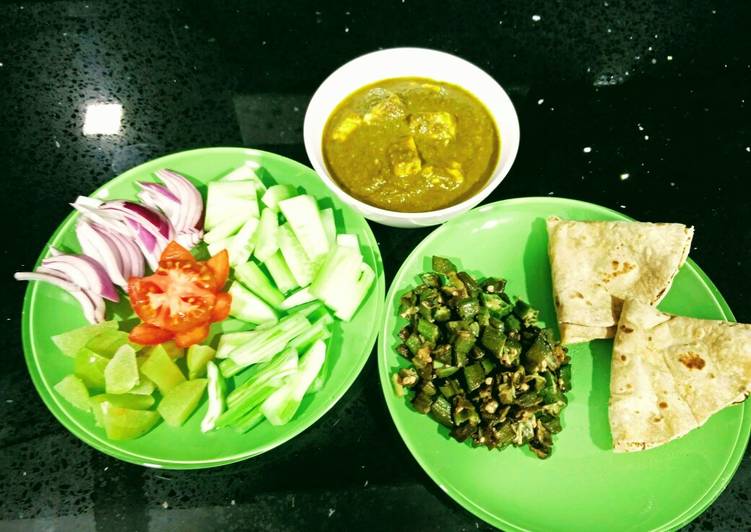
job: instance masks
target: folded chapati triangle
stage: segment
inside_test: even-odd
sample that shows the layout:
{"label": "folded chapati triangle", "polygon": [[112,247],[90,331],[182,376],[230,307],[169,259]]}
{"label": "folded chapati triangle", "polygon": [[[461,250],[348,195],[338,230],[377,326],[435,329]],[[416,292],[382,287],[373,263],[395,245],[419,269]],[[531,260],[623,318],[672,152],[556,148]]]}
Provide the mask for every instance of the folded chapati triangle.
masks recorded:
{"label": "folded chapati triangle", "polygon": [[614,450],[618,452],[638,451],[658,446],[680,437],[705,423],[709,417],[729,405],[743,400],[751,391],[751,325],[669,315],[641,302],[627,300],[623,307],[614,342],[611,370],[609,418]]}
{"label": "folded chapati triangle", "polygon": [[620,221],[577,221],[565,220],[550,216],[547,220],[548,246],[556,310],[562,342],[566,344],[588,341],[592,339],[613,337],[623,301],[627,299],[634,299],[653,305],[661,301],[688,255],[694,229],[678,223],[651,223]]}

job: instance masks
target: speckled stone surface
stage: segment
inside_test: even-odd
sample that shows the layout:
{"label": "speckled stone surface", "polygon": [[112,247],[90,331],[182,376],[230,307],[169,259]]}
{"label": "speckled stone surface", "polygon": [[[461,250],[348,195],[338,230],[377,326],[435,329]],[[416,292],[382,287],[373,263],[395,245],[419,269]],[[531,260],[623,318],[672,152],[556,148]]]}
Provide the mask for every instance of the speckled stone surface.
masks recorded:
{"label": "speckled stone surface", "polygon": [[[0,268],[4,296],[0,301],[2,365],[0,385],[0,530],[386,530],[472,530],[489,528],[444,495],[420,469],[398,437],[380,396],[374,357],[341,402],[310,430],[278,449],[243,463],[198,473],[157,471],[118,462],[80,443],[55,421],[35,394],[22,358],[19,317],[24,285],[11,281],[11,272],[29,267],[77,194],[85,194],[126,169],[158,155],[196,147],[222,145],[259,147],[307,162],[300,133],[308,97],[329,72],[352,57],[378,48],[405,45],[432,47],[460,55],[486,69],[508,90],[521,119],[522,145],[512,172],[488,201],[520,196],[553,195],[592,201],[646,220],[680,221],[698,227],[691,255],[721,289],[739,321],[751,322],[751,201],[751,102],[750,2],[705,1],[455,2],[438,7],[435,2],[389,0],[373,4],[337,2],[120,1],[0,3],[0,171],[2,215],[8,232]],[[687,530],[750,530],[751,465],[748,453],[727,490]],[[399,230],[375,226],[389,281],[404,258],[429,230]],[[124,109],[121,133],[113,136],[84,136],[82,130],[84,108],[95,102],[120,103]]]}

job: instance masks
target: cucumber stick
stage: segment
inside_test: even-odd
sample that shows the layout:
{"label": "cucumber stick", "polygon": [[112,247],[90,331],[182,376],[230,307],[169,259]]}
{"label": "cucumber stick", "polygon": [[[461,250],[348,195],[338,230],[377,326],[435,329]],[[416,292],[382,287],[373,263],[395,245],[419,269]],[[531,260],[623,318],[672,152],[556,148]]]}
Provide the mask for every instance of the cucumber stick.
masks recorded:
{"label": "cucumber stick", "polygon": [[239,346],[249,342],[258,335],[258,331],[243,331],[231,333],[225,333],[220,336],[216,351],[215,358],[220,359],[227,358],[232,351]]}
{"label": "cucumber stick", "polygon": [[258,324],[277,321],[278,318],[276,312],[260,298],[237,282],[233,282],[228,291],[232,298],[230,315],[244,321]]}
{"label": "cucumber stick", "polygon": [[282,301],[279,307],[282,310],[287,311],[293,308],[316,300],[315,296],[311,295],[309,288],[303,288],[292,294]]}
{"label": "cucumber stick", "polygon": [[207,245],[208,252],[212,256],[214,256],[223,250],[228,249],[232,241],[232,237],[229,237],[224,239],[218,240]]}
{"label": "cucumber stick", "polygon": [[330,247],[328,239],[321,220],[320,213],[315,198],[309,195],[300,195],[279,202],[279,207],[293,232],[309,259],[314,262],[320,257],[326,255]]}
{"label": "cucumber stick", "polygon": [[211,244],[217,241],[225,239],[237,233],[249,218],[249,216],[245,214],[236,213],[224,219],[204,235],[204,240],[207,244]]}
{"label": "cucumber stick", "polygon": [[268,188],[268,189],[261,199],[262,203],[265,205],[275,213],[279,211],[279,207],[278,206],[279,202],[295,196],[297,193],[293,187],[286,185],[275,185]]}
{"label": "cucumber stick", "polygon": [[257,195],[261,196],[266,192],[267,188],[258,176],[257,171],[259,169],[259,165],[253,161],[246,161],[245,163],[220,179],[225,182],[240,181],[252,181],[255,186]]}
{"label": "cucumber stick", "polygon": [[227,218],[237,215],[241,215],[259,217],[259,209],[256,194],[256,186],[254,182],[249,180],[241,181],[214,181],[209,183],[207,187],[207,197],[204,227],[207,232]]}
{"label": "cucumber stick", "polygon": [[348,298],[359,276],[362,260],[359,250],[346,246],[337,245],[328,256],[317,273],[310,287],[310,291],[314,296],[322,301],[336,313],[344,300]]}
{"label": "cucumber stick", "polygon": [[370,266],[363,262],[360,267],[357,279],[349,294],[338,302],[335,312],[336,316],[345,321],[349,321],[357,310],[367,294],[369,289],[376,277],[374,272]]}
{"label": "cucumber stick", "polygon": [[242,264],[248,261],[255,245],[255,239],[259,222],[257,218],[249,218],[244,224],[236,235],[232,238],[228,248],[229,260],[231,266]]}
{"label": "cucumber stick", "polygon": [[299,241],[288,224],[284,224],[279,227],[278,233],[279,239],[279,247],[285,262],[293,276],[297,284],[302,287],[308,286],[311,282],[313,278],[314,268],[312,261],[308,257]]}
{"label": "cucumber stick", "polygon": [[236,280],[243,284],[247,288],[274,308],[279,308],[284,300],[284,296],[273,284],[255,263],[251,261],[237,266],[234,271]]}
{"label": "cucumber stick", "polygon": [[254,254],[259,261],[264,262],[278,250],[278,221],[277,214],[270,209],[264,209],[261,214],[259,226],[257,234],[256,245]]}
{"label": "cucumber stick", "polygon": [[286,293],[299,286],[286,263],[280,251],[276,252],[264,262],[264,263],[279,290]]}
{"label": "cucumber stick", "polygon": [[334,212],[332,208],[325,208],[320,211],[320,215],[324,230],[326,234],[330,247],[333,247],[336,243],[336,239],[337,233]]}
{"label": "cucumber stick", "polygon": [[359,250],[359,242],[357,236],[354,234],[348,234],[344,233],[336,236],[336,244],[342,246],[355,248],[355,249]]}

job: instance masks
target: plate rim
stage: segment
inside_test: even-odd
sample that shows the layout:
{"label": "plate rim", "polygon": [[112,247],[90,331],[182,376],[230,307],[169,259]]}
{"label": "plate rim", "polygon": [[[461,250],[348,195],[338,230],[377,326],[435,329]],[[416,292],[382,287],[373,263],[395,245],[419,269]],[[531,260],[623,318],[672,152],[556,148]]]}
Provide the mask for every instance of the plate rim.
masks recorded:
{"label": "plate rim", "polygon": [[[494,526],[511,531],[528,531],[524,527],[496,515],[477,504],[458,490],[442,481],[441,476],[429,469],[406,435],[407,428],[395,416],[396,403],[392,406],[389,396],[393,391],[387,359],[389,350],[386,344],[393,331],[386,331],[387,317],[384,315],[377,346],[378,369],[383,397],[391,418],[403,442],[413,457],[423,470],[440,489],[469,512]],[[507,206],[534,203],[550,203],[568,206],[575,205],[614,215],[620,220],[635,221],[624,213],[591,202],[563,197],[537,196],[530,196],[507,199],[484,204],[455,217],[433,230],[420,241],[402,263],[393,278],[386,296],[386,309],[391,309],[396,292],[401,288],[396,283],[403,277],[406,263],[416,254],[420,253],[428,242],[438,238],[451,227],[469,218],[490,210]],[[734,445],[721,472],[703,494],[689,507],[669,521],[652,530],[674,530],[691,522],[714,502],[724,491],[740,465],[751,434],[751,404],[747,400],[742,407],[742,415],[735,437]],[[707,275],[692,259],[688,258],[686,263],[698,276],[713,296],[726,320],[735,321],[733,313],[719,290]]]}
{"label": "plate rim", "polygon": [[[282,436],[274,438],[268,443],[250,451],[207,460],[167,460],[145,456],[120,448],[118,443],[93,433],[70,416],[39,369],[33,334],[33,321],[31,310],[37,296],[37,283],[28,283],[23,300],[21,315],[21,326],[22,344],[26,365],[37,393],[53,416],[75,437],[97,450],[120,460],[147,467],[174,470],[206,469],[230,464],[254,457],[274,449],[299,435],[321,419],[337,404],[359,376],[372,353],[376,342],[380,323],[376,322],[363,345],[370,346],[368,353],[351,366],[350,374],[333,393],[333,399],[321,412]],[[191,149],[172,153],[145,161],[119,174],[96,188],[89,196],[97,196],[115,182],[134,180],[144,166],[162,163],[167,164],[173,159],[188,155],[193,157],[213,153],[262,157],[281,161],[311,173],[320,180],[320,176],[310,167],[293,159],[268,151],[252,148],[223,146]],[[375,265],[376,282],[373,288],[376,302],[376,315],[383,316],[385,300],[385,277],[382,257],[378,243],[367,220],[329,191],[329,196],[363,220],[365,227],[363,244],[371,248]],[[47,254],[51,243],[67,230],[79,215],[73,210],[60,222],[45,243],[34,265],[34,270]]]}

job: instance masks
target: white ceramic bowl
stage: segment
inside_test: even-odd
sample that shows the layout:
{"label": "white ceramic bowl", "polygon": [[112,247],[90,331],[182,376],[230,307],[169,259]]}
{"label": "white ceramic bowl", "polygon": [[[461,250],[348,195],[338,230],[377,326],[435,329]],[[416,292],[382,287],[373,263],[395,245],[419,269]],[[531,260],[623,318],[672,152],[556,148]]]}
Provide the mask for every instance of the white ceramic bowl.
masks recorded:
{"label": "white ceramic bowl", "polygon": [[[418,48],[393,48],[363,55],[345,64],[331,74],[321,85],[312,97],[307,109],[304,122],[304,141],[307,154],[314,168],[328,186],[341,200],[350,205],[368,219],[393,227],[415,227],[436,225],[470,209],[487,197],[500,183],[508,173],[517,154],[520,134],[518,119],[513,105],[507,94],[493,78],[476,66],[456,56],[434,50]],[[486,186],[469,199],[452,206],[428,212],[408,213],[386,210],[364,203],[349,195],[339,187],[330,175],[325,165],[322,150],[323,131],[330,114],[340,102],[357,89],[380,80],[398,77],[423,77],[451,83],[463,87],[482,101],[492,115],[500,133],[501,147],[499,160]]]}

